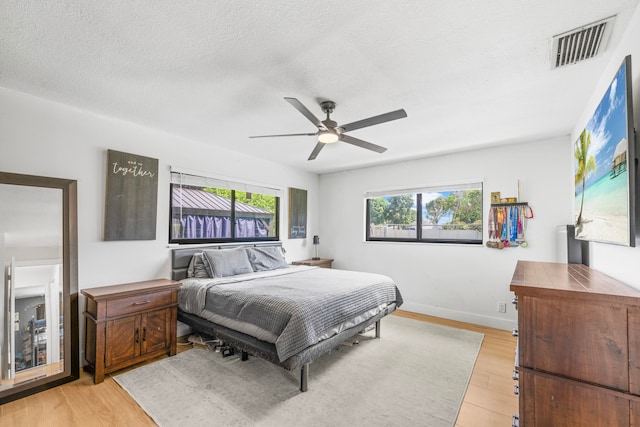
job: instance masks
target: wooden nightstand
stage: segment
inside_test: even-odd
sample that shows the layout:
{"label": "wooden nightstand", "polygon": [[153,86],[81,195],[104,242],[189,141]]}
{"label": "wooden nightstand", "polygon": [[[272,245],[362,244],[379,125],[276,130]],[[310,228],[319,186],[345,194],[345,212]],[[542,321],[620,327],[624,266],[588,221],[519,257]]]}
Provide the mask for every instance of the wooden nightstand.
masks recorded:
{"label": "wooden nightstand", "polygon": [[177,293],[181,283],[166,279],[158,279],[82,290],[81,293],[87,297],[85,315],[85,371],[93,372],[95,384],[102,383],[106,374],[164,354],[171,356],[176,355],[177,304]]}
{"label": "wooden nightstand", "polygon": [[333,259],[329,259],[322,258],[318,259],[313,259],[301,260],[292,262],[293,265],[300,265],[315,266],[323,268],[332,268],[332,265]]}

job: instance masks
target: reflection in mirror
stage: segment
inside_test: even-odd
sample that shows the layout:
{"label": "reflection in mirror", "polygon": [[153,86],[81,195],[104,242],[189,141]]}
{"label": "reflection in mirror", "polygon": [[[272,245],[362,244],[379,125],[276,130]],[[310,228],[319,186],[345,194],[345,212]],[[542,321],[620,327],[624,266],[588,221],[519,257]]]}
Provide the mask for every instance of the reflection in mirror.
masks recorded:
{"label": "reflection in mirror", "polygon": [[0,294],[0,315],[3,326],[0,331],[0,404],[74,379],[78,377],[77,326],[77,260],[76,185],[75,181],[0,173],[0,258],[3,262],[3,290]]}
{"label": "reflection in mirror", "polygon": [[[63,368],[63,347],[60,343],[64,336],[62,326],[61,308],[63,303],[60,284],[62,263],[53,259],[16,261],[16,257],[12,257],[10,281],[10,289],[13,294],[10,318],[14,319],[14,334],[10,337],[14,340],[10,345],[12,357],[7,377],[14,380],[14,384],[35,378],[61,372]],[[11,278],[14,278],[12,287]]]}

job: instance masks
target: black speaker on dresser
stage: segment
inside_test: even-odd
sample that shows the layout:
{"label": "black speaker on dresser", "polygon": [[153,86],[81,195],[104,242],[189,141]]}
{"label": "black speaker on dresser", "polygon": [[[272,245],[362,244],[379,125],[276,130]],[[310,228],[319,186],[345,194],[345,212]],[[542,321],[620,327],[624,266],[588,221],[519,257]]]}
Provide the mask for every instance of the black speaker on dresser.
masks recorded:
{"label": "black speaker on dresser", "polygon": [[589,241],[580,240],[575,238],[575,225],[567,225],[567,249],[568,263],[577,264],[583,264],[589,267]]}

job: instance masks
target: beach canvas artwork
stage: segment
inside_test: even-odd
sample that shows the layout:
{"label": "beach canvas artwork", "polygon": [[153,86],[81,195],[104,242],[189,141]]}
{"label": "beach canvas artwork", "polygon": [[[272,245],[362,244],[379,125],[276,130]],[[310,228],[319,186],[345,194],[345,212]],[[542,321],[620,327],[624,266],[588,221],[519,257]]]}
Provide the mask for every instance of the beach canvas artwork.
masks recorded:
{"label": "beach canvas artwork", "polygon": [[626,60],[619,69],[615,77],[594,113],[574,145],[575,207],[575,222],[576,238],[580,239],[625,245],[630,245],[630,208],[628,154],[628,124],[626,74]]}

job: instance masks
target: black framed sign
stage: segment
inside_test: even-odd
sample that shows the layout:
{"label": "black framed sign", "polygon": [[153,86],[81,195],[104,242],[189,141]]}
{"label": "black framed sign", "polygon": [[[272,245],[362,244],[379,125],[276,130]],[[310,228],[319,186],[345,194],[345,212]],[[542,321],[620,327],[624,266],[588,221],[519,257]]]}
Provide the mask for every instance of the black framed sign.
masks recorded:
{"label": "black framed sign", "polygon": [[155,240],[156,236],[157,193],[158,179],[158,160],[151,158],[112,150],[108,150],[107,157],[106,200],[105,217],[104,240],[108,241],[121,240]]}
{"label": "black framed sign", "polygon": [[305,190],[293,188],[289,188],[289,238],[292,239],[306,238],[307,208],[307,191]]}

